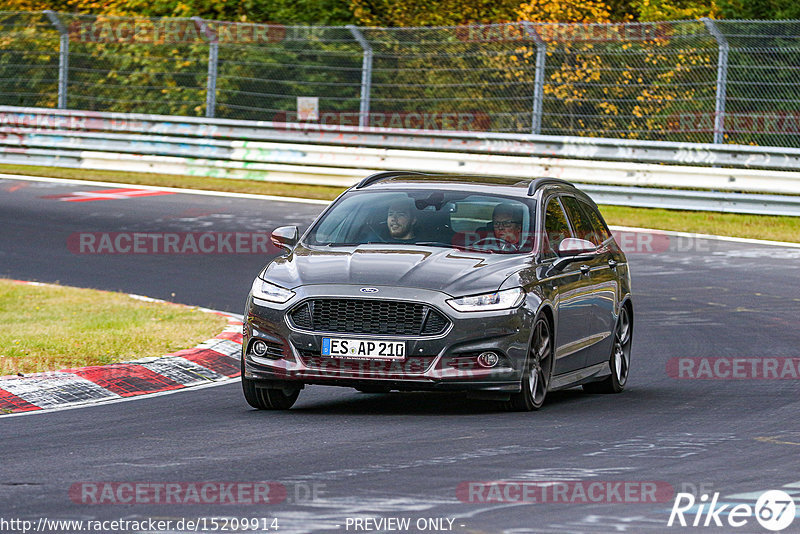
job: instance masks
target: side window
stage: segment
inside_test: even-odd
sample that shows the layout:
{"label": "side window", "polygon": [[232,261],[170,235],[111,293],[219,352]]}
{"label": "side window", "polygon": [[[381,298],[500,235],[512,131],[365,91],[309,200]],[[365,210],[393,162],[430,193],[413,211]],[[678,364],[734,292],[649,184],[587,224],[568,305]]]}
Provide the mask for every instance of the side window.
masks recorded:
{"label": "side window", "polygon": [[543,237],[543,254],[544,258],[548,258],[555,257],[559,245],[563,239],[571,236],[566,216],[557,198],[553,197],[548,201],[545,216],[544,224],[545,234]]}
{"label": "side window", "polygon": [[590,221],[593,228],[594,234],[597,236],[598,242],[594,244],[598,245],[607,240],[612,236],[603,218],[596,208],[585,202],[579,201],[580,206],[583,210]]}
{"label": "side window", "polygon": [[595,245],[599,245],[604,239],[598,234],[598,230],[584,210],[583,211],[575,197],[562,197],[562,202],[574,229],[576,233],[575,237],[587,240],[591,242]]}

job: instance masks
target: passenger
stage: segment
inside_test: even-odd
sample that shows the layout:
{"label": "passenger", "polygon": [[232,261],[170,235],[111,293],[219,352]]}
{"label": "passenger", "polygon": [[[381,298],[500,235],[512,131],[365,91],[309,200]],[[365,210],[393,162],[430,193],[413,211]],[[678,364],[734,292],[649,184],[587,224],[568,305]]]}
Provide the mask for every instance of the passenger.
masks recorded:
{"label": "passenger", "polygon": [[417,220],[414,214],[414,205],[411,199],[395,201],[389,207],[387,214],[387,226],[391,239],[401,241],[408,241],[412,240],[416,237],[414,226]]}

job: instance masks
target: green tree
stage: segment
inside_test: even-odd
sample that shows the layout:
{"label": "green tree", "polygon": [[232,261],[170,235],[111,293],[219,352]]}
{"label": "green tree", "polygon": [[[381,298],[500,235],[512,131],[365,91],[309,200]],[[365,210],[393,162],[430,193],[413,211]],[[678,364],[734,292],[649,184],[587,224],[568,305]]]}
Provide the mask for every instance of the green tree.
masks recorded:
{"label": "green tree", "polygon": [[197,16],[215,20],[259,22],[271,22],[285,24],[331,25],[342,25],[354,23],[355,19],[349,9],[347,0],[245,0],[241,2],[227,2],[216,0],[155,0],[125,0],[126,15],[185,17]]}
{"label": "green tree", "polygon": [[716,0],[721,16],[728,19],[769,20],[795,20],[800,19],[800,4],[795,0]]}
{"label": "green tree", "polygon": [[115,16],[162,17],[187,17],[198,16],[209,19],[220,20],[259,22],[271,22],[285,24],[324,25],[342,25],[354,23],[355,19],[350,10],[347,0],[245,0],[241,2],[227,2],[220,0],[3,0],[3,10],[14,11],[32,11],[51,10],[67,13]]}
{"label": "green tree", "polygon": [[714,0],[638,0],[631,5],[634,10],[633,16],[638,20],[643,21],[691,20],[703,17],[715,17],[717,13],[717,8]]}
{"label": "green tree", "polygon": [[515,20],[515,13],[519,5],[519,0],[407,0],[400,2],[393,0],[350,0],[349,7],[359,24],[367,26],[394,27],[437,26],[448,26],[472,23],[494,23]]}

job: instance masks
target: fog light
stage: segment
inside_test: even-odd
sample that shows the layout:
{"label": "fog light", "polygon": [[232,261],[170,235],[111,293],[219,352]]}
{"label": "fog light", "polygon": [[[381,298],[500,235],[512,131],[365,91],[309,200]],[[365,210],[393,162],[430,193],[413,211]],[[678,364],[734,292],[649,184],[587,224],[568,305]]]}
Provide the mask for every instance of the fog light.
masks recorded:
{"label": "fog light", "polygon": [[493,352],[484,352],[479,355],[477,360],[480,365],[484,367],[489,368],[496,366],[499,361],[499,358],[497,354]]}
{"label": "fog light", "polygon": [[252,345],[252,350],[255,355],[261,357],[265,356],[267,352],[268,348],[267,344],[261,340],[256,340]]}

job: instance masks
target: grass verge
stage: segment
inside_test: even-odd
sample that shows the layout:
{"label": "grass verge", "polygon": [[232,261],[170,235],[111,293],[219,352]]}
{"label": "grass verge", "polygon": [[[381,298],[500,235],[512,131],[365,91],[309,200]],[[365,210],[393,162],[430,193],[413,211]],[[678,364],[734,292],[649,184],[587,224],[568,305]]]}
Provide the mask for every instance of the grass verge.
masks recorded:
{"label": "grass verge", "polygon": [[134,172],[81,169],[18,165],[0,165],[0,173],[9,174],[17,174],[78,180],[90,180],[129,184],[231,192],[295,197],[328,200],[332,200],[347,188],[342,187],[322,186],[220,178]]}
{"label": "grass verge", "polygon": [[0,323],[5,326],[0,331],[0,376],[22,373],[29,373],[105,364],[147,357],[155,357],[194,346],[218,334],[228,324],[224,317],[184,306],[135,300],[125,294],[60,286],[43,286],[26,284],[0,279]]}
{"label": "grass verge", "polygon": [[800,243],[800,217],[747,215],[726,213],[637,208],[604,205],[600,207],[603,214],[609,224],[614,225],[650,228],[702,234],[708,234]]}
{"label": "grass verge", "polygon": [[[600,207],[609,225],[632,226],[666,230],[792,242],[800,242],[800,217],[768,216],[626,207],[605,205]],[[18,165],[0,165],[0,173],[21,174],[61,178],[78,179],[193,189],[198,189],[330,200],[336,198],[345,188],[321,186],[173,175],[61,168]]]}

